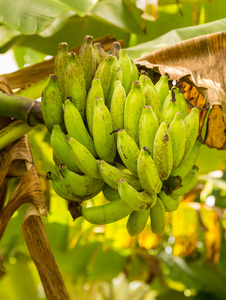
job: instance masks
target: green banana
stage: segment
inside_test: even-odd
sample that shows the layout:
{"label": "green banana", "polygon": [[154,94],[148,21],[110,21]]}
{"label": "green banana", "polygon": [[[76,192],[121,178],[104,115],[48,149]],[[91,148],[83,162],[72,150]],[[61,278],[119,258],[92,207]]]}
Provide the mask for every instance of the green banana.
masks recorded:
{"label": "green banana", "polygon": [[176,113],[175,117],[174,118],[170,124],[169,129],[169,134],[171,139],[172,145],[173,161],[172,166],[172,170],[173,170],[178,166],[182,159],[184,153],[185,145],[185,125],[181,113]]}
{"label": "green banana", "polygon": [[200,150],[201,143],[198,141],[196,141],[195,146],[194,144],[193,148],[185,160],[184,160],[172,171],[170,175],[173,176],[180,176],[182,179],[188,175],[198,158]]}
{"label": "green banana", "polygon": [[73,159],[71,150],[68,144],[67,143],[67,138],[63,131],[62,130],[60,125],[59,124],[55,124],[52,131],[50,141],[53,150],[53,154],[56,159],[59,163],[60,164],[65,164],[68,168],[69,169],[77,173],[82,173],[82,172],[78,167]]}
{"label": "green banana", "polygon": [[104,99],[104,94],[101,83],[101,80],[97,78],[96,78],[94,79],[93,79],[90,90],[89,90],[86,102],[86,119],[90,134],[93,136],[93,116],[94,104],[95,98],[101,97],[100,98]]}
{"label": "green banana", "polygon": [[82,207],[82,214],[86,220],[90,223],[97,225],[102,225],[112,223],[122,219],[128,216],[132,211],[132,209],[123,202],[122,202],[120,198],[118,198],[106,204],[101,205],[97,206],[87,207]]}
{"label": "green banana", "polygon": [[124,89],[121,83],[121,81],[117,80],[114,84],[114,91],[112,96],[111,103],[110,111],[112,119],[112,124],[113,130],[116,130],[124,127],[124,111],[126,98],[126,94]]}
{"label": "green banana", "polygon": [[196,185],[198,181],[198,167],[196,166],[194,166],[192,170],[189,172],[187,176],[183,178],[182,182],[182,186],[178,189],[174,190],[173,193],[175,195],[182,195],[187,193],[191,191]]}
{"label": "green banana", "polygon": [[184,96],[184,93],[183,92],[179,92],[178,97],[178,103],[179,109],[182,115],[182,118],[185,119],[187,117],[188,113],[188,107],[187,102]]}
{"label": "green banana", "polygon": [[56,75],[52,75],[49,80],[46,87],[45,88],[42,93],[41,100],[41,106],[43,119],[46,126],[50,133],[52,131],[54,124],[58,124],[63,128],[61,129],[65,130],[63,114],[63,108],[61,94],[58,85],[58,80]]}
{"label": "green banana", "polygon": [[98,162],[87,148],[73,138],[68,138],[67,142],[71,149],[72,153],[72,155],[77,165],[82,172],[87,175],[91,177],[91,178],[102,179],[101,175],[100,174],[98,166]]}
{"label": "green banana", "polygon": [[156,134],[159,127],[159,122],[151,106],[144,106],[140,119],[139,124],[139,146],[141,150],[144,147],[148,147],[150,152],[153,158],[153,151],[154,139]]}
{"label": "green banana", "polygon": [[62,102],[64,102],[65,98],[65,73],[67,65],[67,60],[68,46],[69,45],[65,42],[58,44],[58,52],[55,59],[54,67],[54,71],[56,75],[58,78],[58,86],[62,96]]}
{"label": "green banana", "polygon": [[133,174],[137,176],[137,161],[139,154],[139,148],[136,143],[129,135],[126,131],[125,129],[121,129],[117,131],[117,146],[118,152],[124,164],[131,172]]}
{"label": "green banana", "polygon": [[87,130],[83,120],[78,110],[74,105],[69,99],[65,99],[64,116],[64,120],[67,131],[69,137],[73,137],[76,140],[81,144],[86,147],[91,154],[95,157],[97,157],[97,155],[94,144],[93,140],[89,134]]}
{"label": "green banana", "polygon": [[113,129],[112,126],[112,121],[110,113],[104,102],[102,98],[95,98],[94,102],[93,123],[93,138],[96,151],[99,157],[104,160],[108,162],[113,162],[116,154],[116,147],[114,137],[111,133]]}
{"label": "green banana", "polygon": [[140,83],[141,81],[142,89],[145,98],[146,104],[146,105],[151,106],[155,114],[159,121],[161,114],[161,105],[159,97],[156,89],[150,78],[143,75],[141,75],[139,79]]}
{"label": "green banana", "polygon": [[119,53],[119,63],[122,70],[122,84],[125,90],[126,94],[128,94],[131,88],[132,80],[133,76],[133,72],[132,65],[131,61],[127,54],[127,50],[125,49],[121,49]]}
{"label": "green banana", "polygon": [[104,184],[104,181],[100,179],[96,179],[92,178],[87,175],[80,175],[76,173],[69,170],[66,166],[62,166],[61,169],[61,176],[62,174],[61,180],[62,182],[70,192],[74,193],[80,196],[86,196],[92,194],[97,194],[101,191]]}
{"label": "green banana", "polygon": [[94,42],[93,47],[96,57],[96,69],[97,69],[101,62],[105,59],[107,55],[105,51],[103,49],[103,44],[99,43],[95,43]]}
{"label": "green banana", "polygon": [[125,179],[128,183],[129,184],[137,190],[141,192],[142,188],[139,181],[137,177],[124,171],[120,170],[120,169],[109,164],[102,160],[98,163],[101,175],[103,179],[108,185],[117,190],[118,190],[118,181],[121,179]]}
{"label": "green banana", "polygon": [[157,197],[157,199],[156,203],[151,209],[150,214],[151,222],[151,226],[152,232],[156,234],[160,234],[163,233],[165,227],[166,221],[166,215],[164,206],[161,200]]}
{"label": "green banana", "polygon": [[65,94],[66,98],[70,97],[70,98],[80,113],[83,119],[85,118],[86,96],[86,85],[83,68],[82,67],[75,53],[72,52],[67,55],[68,60],[67,65],[65,76]]}
{"label": "green banana", "polygon": [[155,87],[157,91],[161,105],[161,107],[162,107],[166,98],[169,93],[168,76],[164,75],[162,75],[159,80],[155,85]]}
{"label": "green banana", "polygon": [[162,182],[159,177],[157,169],[154,161],[152,158],[148,148],[147,147],[143,147],[140,151],[137,162],[138,177],[141,185],[146,192],[150,194],[155,194],[159,193],[162,187]]}
{"label": "green banana", "polygon": [[164,205],[166,211],[168,212],[172,212],[176,210],[179,206],[181,201],[181,196],[177,196],[172,194],[171,195],[167,195],[164,191],[160,191],[160,194],[159,192],[158,196],[161,200]]}
{"label": "green banana", "polygon": [[93,37],[89,35],[86,35],[84,39],[82,44],[80,47],[78,55],[78,59],[84,71],[84,75],[86,84],[86,90],[88,91],[90,89],[91,83],[96,71],[96,55],[92,45]]}
{"label": "green banana", "polygon": [[133,59],[130,59],[132,67],[132,84],[135,80],[136,82],[139,78],[139,72],[137,67]]}
{"label": "green banana", "polygon": [[172,98],[168,103],[168,104],[164,110],[163,111],[160,118],[160,123],[165,122],[169,124],[171,123],[174,118],[176,114],[177,113],[179,112],[179,108],[177,104],[176,98]]}
{"label": "green banana", "polygon": [[187,155],[188,156],[192,149],[196,141],[198,135],[199,129],[199,109],[195,107],[193,107],[190,112],[188,116],[184,119],[185,125],[185,149],[184,154],[182,160],[186,159]]}
{"label": "green banana", "polygon": [[151,195],[145,192],[146,191],[140,192],[139,192],[130,185],[129,185],[125,179],[120,179],[118,185],[118,190],[121,198],[123,202],[124,202],[135,211],[140,211],[147,210],[155,205],[156,200],[157,198],[157,194],[153,194]]}
{"label": "green banana", "polygon": [[126,227],[128,232],[131,237],[135,236],[142,232],[145,227],[145,226],[150,215],[150,209],[142,211],[133,211],[130,215],[127,221]]}
{"label": "green banana", "polygon": [[112,201],[118,198],[120,198],[120,196],[118,190],[117,190],[113,188],[107,184],[105,184],[102,190],[104,196],[108,201]]}
{"label": "green banana", "polygon": [[134,83],[133,81],[132,87],[127,97],[125,105],[124,116],[124,128],[127,132],[134,140],[137,144],[138,146],[139,144],[139,123],[142,112],[145,105],[145,99],[142,90],[141,85],[139,81],[135,81]]}
{"label": "green banana", "polygon": [[119,58],[119,54],[121,49],[121,44],[119,42],[115,41],[112,46],[112,47],[109,52],[108,55],[117,56],[115,57]]}
{"label": "green banana", "polygon": [[165,100],[162,106],[162,113],[165,110],[172,99],[177,101],[178,106],[179,108],[179,88],[178,88],[174,86],[173,85]]}
{"label": "green banana", "polygon": [[169,176],[171,172],[173,159],[172,148],[171,139],[168,130],[168,123],[164,122],[163,121],[160,125],[155,137],[154,142],[154,152],[153,156],[159,176],[160,180],[166,180]]}

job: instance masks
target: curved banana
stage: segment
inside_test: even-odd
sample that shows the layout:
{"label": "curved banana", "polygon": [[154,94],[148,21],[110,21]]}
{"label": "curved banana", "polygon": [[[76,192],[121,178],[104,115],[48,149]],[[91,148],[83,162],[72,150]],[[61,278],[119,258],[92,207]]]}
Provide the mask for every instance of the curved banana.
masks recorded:
{"label": "curved banana", "polygon": [[54,72],[58,78],[58,86],[62,96],[62,102],[64,102],[65,98],[65,73],[67,65],[67,64],[68,44],[65,42],[58,44],[58,52],[55,59],[54,68]]}
{"label": "curved banana", "polygon": [[142,188],[139,181],[137,177],[124,171],[122,171],[116,167],[113,166],[109,164],[102,160],[98,163],[101,175],[103,179],[108,185],[117,190],[118,190],[118,181],[121,179],[125,179],[128,183],[129,184],[137,190],[141,192]]}
{"label": "curved banana", "polygon": [[148,219],[150,215],[150,209],[143,211],[133,211],[130,215],[127,221],[126,227],[128,232],[131,237],[135,236],[142,232],[146,225]]}
{"label": "curved banana", "polygon": [[150,152],[153,158],[153,148],[155,136],[159,127],[159,123],[157,118],[151,106],[144,106],[140,119],[139,124],[139,146],[141,150],[144,147],[148,147]]}
{"label": "curved banana", "polygon": [[168,212],[172,212],[176,210],[179,206],[181,201],[181,196],[177,196],[172,194],[171,195],[167,195],[164,191],[160,191],[160,194],[159,192],[158,196],[161,200],[164,205],[166,211]]}
{"label": "curved banana", "polygon": [[142,112],[145,105],[145,99],[142,90],[141,85],[139,81],[136,81],[132,83],[132,87],[127,97],[125,105],[124,116],[124,128],[127,132],[134,140],[137,144],[138,146],[139,144],[139,123]]}
{"label": "curved banana", "polygon": [[84,71],[84,75],[86,84],[86,90],[88,91],[90,88],[92,80],[96,71],[96,55],[92,45],[93,37],[89,35],[88,35],[84,38],[83,42],[80,47],[78,55],[78,59]]}
{"label": "curved banana", "polygon": [[138,177],[141,185],[147,193],[151,194],[155,194],[159,193],[162,187],[162,182],[159,177],[157,169],[154,161],[152,158],[148,148],[147,147],[143,147],[140,151],[137,162]]}
{"label": "curved banana", "polygon": [[169,176],[171,172],[172,168],[172,164],[173,158],[171,140],[168,130],[168,123],[164,122],[163,121],[160,125],[155,137],[154,142],[154,152],[153,156],[159,176],[160,180],[166,180]]}
{"label": "curved banana", "polygon": [[164,230],[166,222],[166,215],[164,206],[161,200],[157,196],[157,200],[156,203],[151,209],[150,214],[151,222],[151,226],[152,232],[156,234],[160,234],[164,232]]}
{"label": "curved banana", "polygon": [[137,176],[137,160],[140,152],[138,147],[136,143],[129,135],[126,131],[125,129],[121,129],[117,131],[117,146],[118,152],[124,164],[131,172],[133,174]]}
{"label": "curved banana", "polygon": [[58,86],[58,79],[56,75],[52,75],[49,80],[45,88],[42,93],[41,100],[41,106],[43,119],[46,126],[50,133],[52,131],[54,124],[58,124],[63,128],[61,129],[65,130],[63,114],[63,110],[61,93]]}
{"label": "curved banana", "polygon": [[164,102],[166,98],[169,93],[169,89],[168,80],[169,80],[168,76],[164,75],[162,75],[159,80],[155,85],[155,89],[156,88],[160,101],[161,105],[162,108]]}
{"label": "curved banana", "polygon": [[120,196],[118,190],[117,190],[113,188],[107,184],[105,184],[102,190],[104,196],[108,201],[112,201],[118,198],[120,198]]}
{"label": "curved banana", "polygon": [[96,57],[96,69],[97,69],[101,62],[105,59],[107,55],[105,51],[103,49],[103,44],[99,43],[95,43],[94,42],[93,47]]}
{"label": "curved banana", "polygon": [[53,154],[54,156],[58,162],[58,164],[65,164],[68,168],[69,169],[77,173],[82,173],[82,172],[78,167],[73,158],[71,149],[67,143],[67,138],[63,131],[62,130],[60,125],[59,124],[55,124],[52,131],[50,141],[51,145],[53,149]]}
{"label": "curved banana", "polygon": [[132,65],[131,61],[127,54],[127,50],[125,49],[121,49],[119,53],[119,63],[122,70],[122,84],[125,90],[126,94],[128,94],[131,88],[132,80],[133,76],[133,72]]}
{"label": "curved banana", "polygon": [[194,166],[192,170],[189,172],[187,176],[183,178],[182,182],[182,186],[178,189],[174,190],[173,193],[175,195],[182,195],[187,193],[191,191],[196,185],[198,181],[198,167],[196,166]]}
{"label": "curved banana", "polygon": [[172,170],[173,170],[178,166],[182,159],[184,153],[185,145],[185,125],[181,113],[176,113],[175,117],[174,118],[169,127],[169,134],[171,139],[172,145],[173,161],[172,166]]}
{"label": "curved banana", "polygon": [[102,179],[101,175],[100,174],[98,166],[98,162],[87,148],[73,138],[68,138],[67,142],[71,149],[72,155],[74,159],[76,164],[83,173],[91,177],[91,178]]}
{"label": "curved banana", "polygon": [[126,98],[126,94],[124,89],[121,83],[121,81],[117,80],[114,84],[114,90],[111,101],[110,111],[112,119],[112,124],[113,130],[116,130],[124,127],[124,111]]}
{"label": "curved banana", "polygon": [[65,75],[65,96],[66,98],[70,97],[71,100],[80,113],[83,119],[85,118],[86,96],[86,83],[83,69],[75,53],[72,52],[67,55],[68,60]]}
{"label": "curved banana", "polygon": [[108,162],[113,162],[116,154],[116,148],[114,136],[111,133],[113,129],[112,126],[112,121],[110,113],[104,102],[101,98],[95,98],[94,102],[93,121],[93,138],[96,151],[99,157],[104,160]]}
{"label": "curved banana", "polygon": [[96,78],[92,80],[92,82],[90,90],[89,90],[86,102],[86,119],[90,134],[93,136],[93,116],[94,104],[95,98],[101,97],[100,98],[104,99],[104,93],[102,88],[101,81],[99,78]]}
{"label": "curved banana", "polygon": [[68,136],[73,138],[88,149],[94,157],[97,157],[97,155],[94,144],[93,140],[89,134],[87,130],[83,120],[78,110],[74,105],[69,99],[65,99],[64,116],[64,120],[68,135]]}
{"label": "curved banana", "polygon": [[82,207],[82,214],[86,220],[90,223],[98,225],[102,225],[112,223],[122,219],[128,216],[132,211],[132,209],[128,206],[119,198],[105,204],[97,206],[87,207]]}
{"label": "curved banana", "polygon": [[123,202],[124,202],[135,211],[140,211],[147,210],[155,205],[156,200],[157,198],[157,194],[153,194],[151,195],[145,192],[146,191],[140,192],[139,192],[130,185],[129,185],[125,179],[120,179],[118,185],[118,190],[121,198]]}

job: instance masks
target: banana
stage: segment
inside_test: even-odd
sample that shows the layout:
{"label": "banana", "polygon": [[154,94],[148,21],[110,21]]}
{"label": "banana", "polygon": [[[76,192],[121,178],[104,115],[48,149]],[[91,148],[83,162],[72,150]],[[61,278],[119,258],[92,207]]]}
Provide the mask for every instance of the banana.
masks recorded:
{"label": "banana", "polygon": [[195,107],[193,107],[190,112],[188,116],[184,119],[185,125],[185,149],[184,154],[182,160],[186,159],[187,155],[188,156],[192,149],[196,141],[198,135],[199,129],[199,109]]}
{"label": "banana", "polygon": [[161,200],[157,197],[157,199],[156,203],[151,209],[150,214],[151,222],[151,226],[152,232],[156,234],[160,234],[163,233],[165,227],[166,221],[166,215],[164,206]]}
{"label": "banana", "polygon": [[180,176],[182,179],[186,177],[191,170],[198,158],[200,150],[201,143],[198,141],[196,141],[195,146],[194,144],[193,148],[185,160],[184,160],[172,171],[170,175],[173,176]]}
{"label": "banana", "polygon": [[126,94],[128,94],[131,88],[132,81],[133,75],[133,70],[131,61],[127,54],[127,50],[125,49],[121,49],[119,53],[119,63],[122,70],[122,84],[125,90]]}
{"label": "banana", "polygon": [[125,179],[128,183],[129,184],[137,190],[141,192],[142,188],[139,181],[137,177],[133,175],[119,169],[118,168],[111,165],[102,160],[98,163],[98,166],[100,170],[101,175],[103,179],[108,185],[117,190],[118,190],[118,181],[121,179]]}
{"label": "banana", "polygon": [[81,115],[83,119],[85,118],[86,96],[86,83],[83,69],[75,53],[71,52],[67,55],[68,60],[67,65],[65,76],[65,83],[66,81],[65,90],[65,94],[66,98],[70,97],[76,108],[77,108]]}
{"label": "banana", "polygon": [[135,80],[136,82],[139,78],[139,72],[137,67],[133,59],[130,59],[132,67],[132,84]]}
{"label": "banana", "polygon": [[154,152],[153,156],[159,176],[160,180],[166,180],[169,176],[171,172],[172,168],[172,163],[173,159],[172,148],[171,139],[168,130],[168,123],[164,122],[163,121],[160,125],[155,137],[154,142]]}
{"label": "banana", "polygon": [[43,119],[46,126],[50,133],[52,131],[54,124],[58,124],[63,128],[61,129],[65,130],[63,114],[63,110],[61,94],[58,85],[58,79],[56,75],[52,75],[49,80],[47,84],[47,85],[43,91],[41,99],[41,106]]}
{"label": "banana", "polygon": [[83,120],[78,110],[74,105],[69,99],[65,99],[64,116],[64,120],[67,131],[69,137],[73,137],[76,140],[81,144],[86,147],[91,154],[95,157],[97,157],[97,155],[94,144],[93,140],[89,134],[87,130]]}
{"label": "banana", "polygon": [[118,185],[118,190],[121,198],[123,202],[124,202],[135,211],[140,211],[147,210],[155,205],[156,200],[157,198],[157,194],[150,195],[144,191],[143,192],[139,192],[130,185],[129,185],[125,179],[120,179]]}
{"label": "banana", "polygon": [[103,49],[104,45],[103,47],[103,44],[99,43],[95,43],[94,42],[93,47],[96,57],[96,69],[97,69],[101,62],[105,59],[107,55],[105,51]]}
{"label": "banana", "polygon": [[86,220],[90,223],[97,225],[103,225],[115,222],[124,218],[128,216],[132,211],[132,209],[123,202],[122,202],[120,198],[118,198],[106,204],[101,205],[97,206],[87,207],[82,207],[82,214]]}
{"label": "banana", "polygon": [[119,42],[115,41],[112,46],[112,47],[109,52],[108,55],[117,56],[115,57],[119,58],[119,54],[121,49],[121,44]]}
{"label": "banana", "polygon": [[62,178],[61,177],[62,182],[70,192],[74,193],[80,196],[86,196],[92,194],[97,194],[101,191],[104,184],[104,181],[100,179],[96,179],[92,178],[87,175],[80,175],[76,173],[69,170],[66,166],[62,166],[61,168],[61,172]]}
{"label": "banana", "polygon": [[84,75],[86,84],[86,87],[87,93],[90,88],[92,80],[95,74],[96,68],[96,55],[92,45],[93,37],[89,35],[86,35],[84,39],[82,44],[80,47],[78,55],[78,59],[84,71]]}
{"label": "banana", "polygon": [[68,46],[69,45],[65,42],[58,44],[58,52],[55,59],[54,70],[55,73],[58,78],[58,86],[62,96],[62,102],[64,102],[65,98],[65,73],[67,65],[67,60]]}
{"label": "banana", "polygon": [[131,237],[135,236],[142,232],[146,225],[148,219],[150,215],[150,209],[143,211],[133,211],[130,215],[127,221],[126,227],[128,232]]}
{"label": "banana", "polygon": [[168,103],[166,107],[163,111],[160,118],[160,123],[165,122],[169,124],[171,123],[174,118],[176,114],[177,113],[179,112],[179,108],[177,104],[176,98],[174,96]]}
{"label": "banana", "polygon": [[110,111],[112,119],[112,126],[113,130],[116,130],[124,127],[124,111],[126,98],[126,94],[124,89],[121,83],[122,82],[118,80],[114,82],[114,90],[111,101]]}
{"label": "banana", "polygon": [[69,169],[77,173],[82,173],[81,171],[76,164],[73,158],[71,149],[67,143],[67,138],[63,131],[62,130],[60,125],[59,124],[55,124],[52,131],[50,141],[51,145],[53,149],[53,154],[56,159],[59,162],[56,164],[65,164],[68,168]]}
{"label": "banana", "polygon": [[140,119],[139,124],[139,146],[141,150],[144,147],[148,147],[150,152],[153,158],[153,151],[154,139],[156,134],[159,127],[159,122],[151,106],[144,106]]}
{"label": "banana", "polygon": [[159,80],[155,85],[155,89],[156,88],[160,101],[161,105],[162,108],[164,102],[166,98],[169,93],[168,76],[164,75],[162,75]]}
{"label": "banana", "polygon": [[94,79],[93,79],[90,90],[89,90],[86,102],[86,119],[90,134],[93,136],[93,116],[94,104],[95,98],[101,97],[100,98],[104,99],[104,93],[101,84],[101,80],[97,78],[96,78]]}
{"label": "banana", "polygon": [[112,121],[110,113],[104,102],[102,98],[95,98],[94,102],[93,123],[93,138],[96,151],[99,157],[104,160],[108,162],[113,162],[116,154],[116,147],[114,137],[111,133],[113,129],[112,126]]}
{"label": "banana", "polygon": [[183,178],[182,183],[182,187],[173,191],[173,194],[176,195],[183,195],[191,191],[196,185],[198,181],[198,167],[196,166],[194,166],[192,170],[189,172],[187,176]]}
{"label": "banana", "polygon": [[157,169],[154,161],[152,158],[148,148],[147,147],[143,147],[140,151],[137,162],[138,177],[141,185],[146,192],[150,194],[155,194],[159,193],[162,187],[162,182],[159,177]]}
{"label": "banana", "polygon": [[58,195],[62,198],[66,199],[67,200],[79,202],[85,201],[94,197],[95,195],[96,197],[96,193],[91,194],[84,196],[80,196],[76,194],[72,191],[66,187],[62,180],[59,179],[55,174],[51,173],[49,174],[47,174],[47,179],[52,181],[52,186],[57,195]]}
{"label": "banana", "polygon": [[184,93],[183,92],[179,92],[178,97],[178,103],[179,109],[182,115],[182,118],[185,119],[187,117],[188,113],[188,107],[187,102],[184,96]]}
{"label": "banana", "polygon": [[167,195],[164,191],[160,191],[160,194],[159,192],[158,196],[161,200],[164,205],[166,211],[168,212],[172,212],[176,210],[179,206],[181,201],[181,196],[172,195]]}
{"label": "banana", "polygon": [[173,170],[178,166],[182,159],[184,153],[185,145],[185,125],[181,113],[176,113],[176,114],[173,120],[170,124],[169,129],[169,134],[171,139],[172,145],[173,161],[172,166],[172,170]]}
{"label": "banana", "polygon": [[119,192],[107,184],[105,184],[102,191],[104,196],[108,201],[112,201],[118,198],[120,198]]}
{"label": "banana", "polygon": [[118,152],[124,164],[131,172],[133,174],[137,176],[137,161],[139,154],[139,148],[136,143],[129,135],[125,130],[126,129],[121,129],[117,131],[117,146]]}
{"label": "banana", "polygon": [[158,95],[157,91],[154,84],[152,82],[150,78],[143,75],[141,75],[139,79],[140,83],[141,81],[142,89],[145,98],[146,104],[146,105],[151,106],[155,114],[159,121],[161,114],[161,106],[160,99]]}
{"label": "banana", "polygon": [[162,112],[164,111],[172,99],[177,101],[178,106],[179,108],[179,103],[178,105],[179,99],[179,88],[178,88],[174,86],[173,85],[165,100],[162,106]]}
{"label": "banana", "polygon": [[87,148],[73,138],[68,138],[67,142],[71,149],[72,153],[72,155],[76,163],[76,164],[83,173],[91,177],[91,178],[102,179],[98,166],[98,162]]}
{"label": "banana", "polygon": [[125,105],[124,116],[124,128],[127,132],[134,140],[137,144],[138,146],[139,144],[139,123],[142,112],[145,105],[145,99],[142,90],[141,85],[139,81],[135,81],[134,83],[133,81],[132,87],[127,97]]}

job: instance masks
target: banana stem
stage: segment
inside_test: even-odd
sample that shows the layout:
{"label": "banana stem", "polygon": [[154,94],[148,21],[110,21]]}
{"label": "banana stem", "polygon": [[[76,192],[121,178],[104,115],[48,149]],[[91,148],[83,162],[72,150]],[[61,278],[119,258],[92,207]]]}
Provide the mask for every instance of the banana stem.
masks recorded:
{"label": "banana stem", "polygon": [[39,124],[44,124],[41,108],[41,102],[29,98],[25,98],[20,96],[4,94],[0,94],[0,115],[6,117],[12,118],[24,121],[27,125],[31,126],[35,126]]}

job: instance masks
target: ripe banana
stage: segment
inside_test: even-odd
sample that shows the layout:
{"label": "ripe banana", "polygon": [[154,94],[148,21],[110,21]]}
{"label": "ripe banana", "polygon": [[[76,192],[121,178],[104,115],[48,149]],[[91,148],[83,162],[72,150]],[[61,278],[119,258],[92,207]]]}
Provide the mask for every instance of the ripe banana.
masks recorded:
{"label": "ripe banana", "polygon": [[65,94],[66,98],[70,97],[70,98],[80,113],[83,119],[85,118],[86,96],[86,83],[83,69],[75,53],[72,52],[67,55],[68,60],[67,65],[65,76]]}
{"label": "ripe banana", "polygon": [[131,61],[127,54],[127,50],[125,49],[121,49],[119,53],[119,63],[122,70],[122,84],[125,90],[126,94],[128,94],[131,88],[132,81],[133,75],[133,70]]}
{"label": "ripe banana", "polygon": [[118,185],[118,190],[121,198],[123,202],[124,202],[135,211],[140,211],[147,210],[155,205],[156,200],[157,198],[157,194],[153,194],[151,195],[145,192],[146,191],[140,192],[139,192],[130,185],[129,185],[125,179],[120,179]]}
{"label": "ripe banana", "polygon": [[160,234],[163,233],[165,226],[166,222],[166,218],[165,209],[163,204],[161,200],[157,197],[157,199],[156,204],[152,207],[150,212],[151,222],[151,226],[152,232],[156,234]]}
{"label": "ripe banana", "polygon": [[62,102],[64,102],[65,98],[65,73],[67,65],[67,64],[68,44],[65,42],[58,44],[58,52],[55,59],[54,70],[55,73],[58,78],[58,86],[62,96]]}
{"label": "ripe banana", "polygon": [[43,91],[41,99],[41,106],[44,123],[49,131],[50,132],[52,131],[54,124],[59,124],[62,128],[64,131],[65,129],[63,114],[63,110],[61,94],[58,85],[58,79],[56,75],[52,75],[49,80],[47,85]]}
{"label": "ripe banana", "polygon": [[93,47],[96,57],[96,69],[97,69],[101,62],[105,59],[107,55],[105,51],[103,49],[103,44],[99,43],[94,43]]}
{"label": "ripe banana", "polygon": [[50,141],[53,150],[53,154],[59,163],[60,164],[65,164],[68,168],[69,169],[77,173],[82,173],[81,171],[76,164],[72,156],[72,153],[70,148],[67,143],[67,138],[63,131],[62,130],[60,125],[59,124],[55,124],[52,131]]}
{"label": "ripe banana", "polygon": [[67,131],[69,137],[72,137],[88,149],[89,152],[95,157],[97,157],[97,152],[96,154],[94,143],[92,139],[87,130],[83,120],[78,110],[74,105],[69,99],[66,99],[65,101],[64,114],[64,118],[65,124]]}
{"label": "ripe banana", "polygon": [[176,114],[169,127],[169,134],[171,139],[172,145],[173,161],[172,166],[172,170],[173,170],[178,166],[182,159],[184,153],[185,145],[185,125],[181,113],[176,113]]}
{"label": "ripe banana", "polygon": [[137,177],[133,175],[120,170],[120,169],[109,164],[102,160],[98,163],[101,175],[103,179],[108,185],[117,190],[118,190],[118,181],[121,179],[125,179],[128,183],[129,184],[137,190],[141,192],[142,188],[139,181]]}
{"label": "ripe banana", "polygon": [[67,142],[71,149],[73,158],[74,158],[75,162],[81,171],[85,174],[91,177],[91,178],[102,179],[101,175],[100,174],[98,166],[98,162],[87,148],[73,138],[68,138]]}
{"label": "ripe banana", "polygon": [[134,140],[137,144],[138,146],[139,144],[139,123],[142,112],[145,105],[145,99],[142,90],[141,85],[139,81],[135,81],[134,83],[133,81],[132,87],[127,97],[125,105],[124,116],[124,128],[127,132]]}
{"label": "ripe banana", "polygon": [[62,166],[61,169],[61,173],[62,177],[61,178],[62,182],[70,192],[74,193],[80,196],[86,196],[92,194],[97,194],[101,191],[104,184],[104,181],[101,179],[96,179],[92,178],[87,175],[82,175],[76,174],[76,173],[69,170],[66,166]]}
{"label": "ripe banana", "polygon": [[86,90],[88,91],[90,89],[91,83],[95,73],[96,69],[96,55],[92,45],[93,37],[89,35],[86,35],[84,39],[79,51],[78,58],[79,61],[84,71],[84,75],[86,84]]}
{"label": "ripe banana", "polygon": [[159,123],[157,118],[151,106],[144,106],[140,119],[139,124],[139,146],[141,150],[144,147],[148,147],[150,152],[153,158],[153,151],[154,139],[156,134],[159,127]]}
{"label": "ripe banana", "polygon": [[95,98],[94,102],[93,121],[93,138],[96,151],[99,157],[104,160],[108,162],[113,162],[116,154],[116,147],[114,137],[111,133],[113,129],[112,126],[112,121],[110,113],[104,102],[102,98]]}
{"label": "ripe banana", "polygon": [[161,105],[161,107],[162,107],[166,98],[169,93],[168,76],[164,75],[162,75],[159,80],[155,85],[155,87],[157,91]]}
{"label": "ripe banana", "polygon": [[183,178],[182,183],[182,187],[173,191],[173,194],[176,195],[182,195],[187,193],[191,191],[196,185],[198,181],[198,167],[196,166],[195,165],[185,178]]}
{"label": "ripe banana", "polygon": [[118,198],[120,198],[120,196],[118,190],[116,190],[107,184],[105,182],[105,184],[102,190],[104,196],[108,201],[112,201]]}
{"label": "ripe banana", "polygon": [[96,78],[94,79],[93,79],[90,90],[89,90],[86,102],[86,119],[90,134],[93,136],[93,116],[94,104],[95,98],[101,97],[100,98],[104,99],[104,94],[101,83],[101,80],[97,78]]}
{"label": "ripe banana", "polygon": [[128,232],[131,237],[135,236],[142,232],[146,225],[148,219],[150,215],[150,209],[142,211],[133,211],[130,215],[127,221],[126,227]]}
{"label": "ripe banana", "polygon": [[114,90],[111,101],[110,111],[112,119],[112,124],[113,130],[116,130],[124,127],[124,111],[126,98],[126,94],[124,89],[121,83],[121,81],[117,80],[114,84]]}
{"label": "ripe banana", "polygon": [[138,147],[136,143],[129,135],[126,131],[125,129],[121,129],[117,131],[117,146],[118,152],[124,164],[131,172],[133,174],[137,176],[137,160],[140,152]]}
{"label": "ripe banana", "polygon": [[166,180],[169,176],[171,172],[172,168],[172,163],[173,159],[172,148],[171,139],[168,130],[168,123],[164,122],[163,121],[160,125],[155,137],[154,142],[154,153],[153,155],[156,166],[159,176],[160,180]]}
{"label": "ripe banana", "polygon": [[164,205],[166,211],[168,212],[172,212],[176,210],[179,206],[181,201],[181,196],[177,196],[172,194],[171,195],[167,195],[164,191],[160,191],[160,194],[159,192],[158,196],[161,200]]}
{"label": "ripe banana", "polygon": [[162,182],[159,177],[157,169],[154,161],[152,158],[148,148],[147,147],[143,147],[140,151],[137,162],[137,165],[138,177],[141,185],[146,192],[150,194],[155,194],[159,193],[162,187]]}

